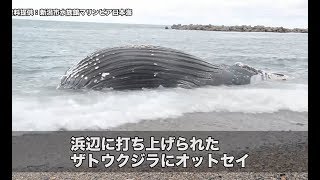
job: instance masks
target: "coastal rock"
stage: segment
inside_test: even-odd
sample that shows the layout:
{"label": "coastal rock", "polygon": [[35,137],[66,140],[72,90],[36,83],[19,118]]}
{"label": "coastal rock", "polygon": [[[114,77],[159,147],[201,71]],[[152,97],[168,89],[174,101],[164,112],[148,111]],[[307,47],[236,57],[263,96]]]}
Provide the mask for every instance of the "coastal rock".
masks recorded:
{"label": "coastal rock", "polygon": [[239,25],[234,26],[214,25],[209,24],[209,25],[198,25],[188,24],[190,25],[173,24],[171,27],[171,29],[183,30],[194,30],[213,31],[225,31],[244,32],[268,32],[287,33],[308,33],[308,29],[296,28],[290,29],[282,27],[266,27],[262,25],[257,25],[252,27],[251,25],[245,25],[237,26]]}

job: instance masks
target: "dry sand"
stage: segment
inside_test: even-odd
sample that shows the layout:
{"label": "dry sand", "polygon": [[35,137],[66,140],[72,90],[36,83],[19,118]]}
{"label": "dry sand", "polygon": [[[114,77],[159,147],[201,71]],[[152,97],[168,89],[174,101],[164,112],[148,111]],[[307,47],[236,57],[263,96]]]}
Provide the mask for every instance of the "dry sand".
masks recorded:
{"label": "dry sand", "polygon": [[49,180],[68,179],[95,180],[99,179],[118,180],[158,180],[162,179],[177,180],[184,180],[182,179],[191,180],[197,180],[195,179],[204,180],[224,180],[247,179],[262,180],[266,179],[273,180],[301,180],[308,179],[308,173],[298,173],[294,172],[290,173],[268,173],[262,172],[258,173],[248,172],[219,172],[213,173],[201,172],[197,173],[185,172],[169,172],[165,173],[153,172],[133,172],[129,173],[119,172],[112,173],[102,172],[100,173],[86,172],[28,172],[24,173],[20,172],[15,172],[17,173],[13,173],[13,179],[20,180],[25,180],[29,179],[38,180]]}

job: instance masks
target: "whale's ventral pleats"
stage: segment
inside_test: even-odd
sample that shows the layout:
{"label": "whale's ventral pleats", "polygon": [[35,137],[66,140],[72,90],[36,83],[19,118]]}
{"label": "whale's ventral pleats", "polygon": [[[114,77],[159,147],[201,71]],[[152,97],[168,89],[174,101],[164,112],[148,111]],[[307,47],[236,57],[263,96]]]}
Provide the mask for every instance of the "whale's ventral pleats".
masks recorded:
{"label": "whale's ventral pleats", "polygon": [[117,90],[126,90],[147,88],[168,87],[176,87],[191,88],[209,85],[233,85],[246,84],[250,83],[250,77],[257,73],[238,66],[229,66],[215,65],[207,62],[199,58],[184,52],[169,48],[157,46],[125,46],[123,47],[109,48],[96,51],[79,62],[72,67],[62,76],[59,88],[70,89],[82,89],[82,88],[99,90],[106,88],[111,88]]}

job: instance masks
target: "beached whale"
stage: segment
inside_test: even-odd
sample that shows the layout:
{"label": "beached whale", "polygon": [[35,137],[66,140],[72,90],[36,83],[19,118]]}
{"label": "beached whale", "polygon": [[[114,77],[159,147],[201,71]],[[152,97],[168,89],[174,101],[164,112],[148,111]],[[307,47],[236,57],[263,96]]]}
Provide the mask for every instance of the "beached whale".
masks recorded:
{"label": "beached whale", "polygon": [[239,63],[230,66],[226,65],[217,65],[209,63],[199,58],[184,52],[169,48],[157,46],[142,46],[128,46],[103,49],[95,52],[85,58],[66,71],[65,75],[62,76],[61,81],[58,88],[71,89],[80,89],[85,88],[98,90],[106,88],[111,88],[117,90],[126,90],[147,88],[168,87],[175,87],[192,88],[210,85],[214,86],[223,85],[240,85],[249,84],[253,76],[258,76],[264,79],[273,77],[283,79],[287,78],[284,75],[273,73],[268,74],[243,64]]}

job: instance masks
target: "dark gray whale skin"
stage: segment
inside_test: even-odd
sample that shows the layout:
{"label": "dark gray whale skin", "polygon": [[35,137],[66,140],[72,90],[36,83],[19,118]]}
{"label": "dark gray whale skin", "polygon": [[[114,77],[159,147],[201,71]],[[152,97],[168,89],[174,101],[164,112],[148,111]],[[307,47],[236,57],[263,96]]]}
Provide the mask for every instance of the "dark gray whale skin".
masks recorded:
{"label": "dark gray whale skin", "polygon": [[240,85],[249,84],[251,76],[258,74],[256,70],[248,68],[244,68],[236,65],[231,66],[223,65],[217,65],[211,64],[199,58],[184,52],[179,51],[174,49],[157,46],[125,46],[123,47],[109,48],[97,51],[82,60],[73,67],[70,68],[62,78],[58,88],[63,89],[93,89],[98,90],[106,88],[111,88],[117,90],[129,90],[147,88],[156,88],[160,86],[170,88],[179,87],[188,88],[192,88],[211,85],[213,86],[224,85]]}

